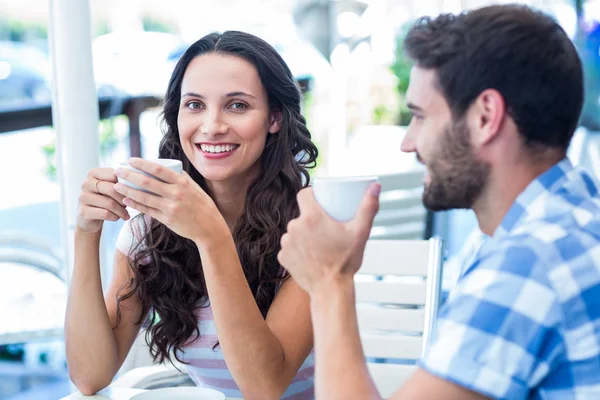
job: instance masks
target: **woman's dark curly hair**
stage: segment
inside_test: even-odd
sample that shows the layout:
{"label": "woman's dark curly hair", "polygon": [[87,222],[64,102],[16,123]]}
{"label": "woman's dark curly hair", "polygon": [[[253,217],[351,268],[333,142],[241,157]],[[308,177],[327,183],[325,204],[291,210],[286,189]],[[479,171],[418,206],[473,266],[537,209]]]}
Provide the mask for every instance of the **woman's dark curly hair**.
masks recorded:
{"label": "woman's dark curly hair", "polygon": [[[288,222],[300,214],[295,195],[310,182],[307,168],[315,168],[318,151],[313,143],[300,107],[301,93],[289,68],[274,48],[262,39],[244,32],[229,31],[207,35],[190,46],[178,62],[171,77],[164,102],[163,119],[164,136],[160,144],[159,158],[181,159],[185,171],[210,195],[202,175],[192,166],[181,146],[177,124],[183,77],[187,67],[194,58],[207,53],[216,53],[236,56],[251,62],[256,69],[266,92],[270,110],[281,113],[280,132],[267,136],[259,175],[248,188],[243,211],[233,230],[233,236],[244,273],[261,313],[265,317],[279,286],[288,276],[277,261],[277,254],[280,248],[280,239],[285,232]],[[186,345],[200,336],[196,312],[198,308],[208,304],[207,289],[197,246],[190,240],[179,236],[153,218],[143,231],[144,236],[132,253],[129,262],[133,277],[118,295],[118,325],[120,321],[120,302],[135,295],[139,298],[143,309],[137,324],[142,323],[148,314],[146,340],[155,362],[172,361],[171,355],[181,362],[179,355]],[[143,222],[143,216],[139,215],[137,222]]]}

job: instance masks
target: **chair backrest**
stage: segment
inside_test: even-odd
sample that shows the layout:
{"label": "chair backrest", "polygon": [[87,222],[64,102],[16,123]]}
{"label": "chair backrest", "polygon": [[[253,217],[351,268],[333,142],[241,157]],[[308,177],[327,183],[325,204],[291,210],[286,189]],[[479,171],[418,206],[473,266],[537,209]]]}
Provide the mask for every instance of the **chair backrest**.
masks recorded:
{"label": "chair backrest", "polygon": [[[25,343],[42,339],[62,339],[64,334],[63,318],[67,292],[64,263],[61,256],[46,242],[34,236],[21,232],[0,232],[0,269],[7,268],[25,268],[48,273],[58,280],[58,291],[64,286],[64,297],[61,298],[59,291],[49,296],[40,298],[48,301],[18,301],[11,304],[9,315],[3,315],[0,331],[0,346],[18,343]],[[42,279],[47,279],[41,274],[35,275]],[[52,292],[56,289],[53,285]],[[5,269],[4,273],[9,274]]]}
{"label": "chair backrest", "polygon": [[416,361],[421,355],[430,336],[437,313],[440,299],[441,287],[442,241],[438,237],[427,240],[369,240],[365,251],[363,263],[355,279],[358,322],[364,352],[368,362],[368,366],[380,394],[384,397],[390,396],[414,370]]}
{"label": "chair backrest", "polygon": [[382,187],[380,198],[380,210],[375,219],[370,239],[401,239],[406,240],[427,238],[428,225],[428,213],[422,202],[424,168],[417,168],[405,172],[378,176]]}
{"label": "chair backrest", "polygon": [[61,256],[46,242],[34,236],[21,232],[5,231],[7,232],[0,232],[0,262],[11,263],[16,263],[32,267],[36,269],[50,273],[60,280],[66,283],[64,263]]}

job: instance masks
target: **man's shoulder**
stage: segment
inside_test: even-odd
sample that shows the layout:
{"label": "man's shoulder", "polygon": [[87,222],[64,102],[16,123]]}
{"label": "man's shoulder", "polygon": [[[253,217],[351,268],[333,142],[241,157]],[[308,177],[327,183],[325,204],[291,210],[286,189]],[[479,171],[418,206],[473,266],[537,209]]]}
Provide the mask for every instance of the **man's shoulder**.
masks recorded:
{"label": "man's shoulder", "polygon": [[600,195],[598,191],[597,181],[589,176],[586,172],[575,169],[571,171],[573,177],[563,184],[548,191],[538,198],[528,206],[524,218],[506,234],[493,238],[489,241],[487,249],[489,254],[503,254],[507,257],[518,259],[522,257],[533,257],[537,263],[543,263],[547,267],[554,264],[568,262],[578,256],[600,248]]}
{"label": "man's shoulder", "polygon": [[590,216],[576,215],[576,212],[555,220],[539,219],[527,222],[514,231],[500,238],[489,239],[482,247],[478,256],[469,269],[475,275],[487,275],[491,273],[499,277],[505,277],[501,281],[508,285],[512,284],[517,286],[535,284],[547,288],[558,303],[581,296],[583,292],[596,287],[600,292],[600,211]]}
{"label": "man's shoulder", "polygon": [[[530,216],[524,220],[522,225],[516,230],[515,235],[525,231],[532,233],[543,228],[553,228],[556,233],[561,229],[571,234],[591,234],[600,240],[600,184],[597,179],[583,169],[575,168],[570,171],[565,180],[561,184],[549,189],[545,196],[540,196],[539,202],[530,205],[528,212]],[[546,235],[547,240],[553,241],[553,235]],[[538,234],[539,238],[545,238],[545,236]]]}
{"label": "man's shoulder", "polygon": [[506,235],[500,238],[489,238],[481,247],[479,252],[468,270],[479,269],[488,269],[514,273],[526,277],[532,274],[534,269],[540,269],[547,270],[550,263],[556,259],[556,247],[553,240],[550,239],[551,232],[547,230],[543,233],[541,229],[536,229],[532,227],[532,229]]}

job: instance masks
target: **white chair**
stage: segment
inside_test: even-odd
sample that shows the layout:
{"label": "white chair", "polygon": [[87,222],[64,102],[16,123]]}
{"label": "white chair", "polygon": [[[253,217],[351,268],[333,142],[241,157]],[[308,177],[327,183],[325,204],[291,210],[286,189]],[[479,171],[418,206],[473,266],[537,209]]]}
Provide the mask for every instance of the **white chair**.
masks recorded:
{"label": "white chair", "polygon": [[391,396],[403,382],[415,369],[415,362],[422,354],[429,338],[435,321],[440,300],[441,286],[442,244],[441,239],[434,238],[427,240],[370,240],[367,245],[362,266],[355,279],[358,322],[363,349],[368,361],[368,368],[380,393],[384,397]]}
{"label": "white chair", "polygon": [[375,219],[370,239],[400,239],[404,240],[427,239],[431,234],[432,215],[425,209],[422,202],[423,184],[425,169],[420,167],[402,173],[379,175],[379,181],[383,187],[380,197],[380,210]]}
{"label": "white chair", "polygon": [[137,367],[128,371],[114,380],[111,385],[114,387],[152,390],[166,387],[195,386],[194,382],[189,377],[185,372],[185,368],[178,366],[178,369],[171,365],[172,364],[160,364]]}
{"label": "white chair", "polygon": [[[55,250],[45,242],[24,232],[0,232],[0,268],[18,269],[20,273],[28,274],[33,273],[34,280],[18,294],[18,298],[0,298],[0,306],[4,306],[3,301],[11,301],[5,305],[9,308],[3,311],[2,322],[0,326],[0,345],[4,345],[41,340],[60,340],[64,337],[63,320],[67,291],[63,260]],[[39,285],[39,297],[33,294]],[[45,273],[50,274],[51,278],[47,277]],[[6,286],[6,289],[12,289],[13,287]],[[23,293],[30,293],[23,297]],[[10,285],[7,281],[3,284]]]}

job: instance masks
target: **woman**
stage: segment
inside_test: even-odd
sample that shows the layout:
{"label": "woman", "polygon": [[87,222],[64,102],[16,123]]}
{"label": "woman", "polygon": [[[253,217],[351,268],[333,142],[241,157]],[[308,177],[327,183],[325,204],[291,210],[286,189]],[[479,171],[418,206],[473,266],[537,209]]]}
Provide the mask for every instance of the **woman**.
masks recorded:
{"label": "woman", "polygon": [[[140,331],[142,321],[150,321],[145,336],[156,362],[175,359],[186,364],[189,375],[199,386],[212,387],[230,396],[248,399],[313,399],[312,337],[308,297],[277,263],[279,243],[289,221],[299,214],[295,195],[310,180],[306,169],[314,167],[317,153],[300,111],[300,93],[288,66],[271,46],[255,36],[239,32],[207,35],[192,45],[180,59],[170,81],[164,104],[165,135],[160,145],[159,157],[182,160],[184,173],[180,175],[147,160],[131,159],[130,164],[161,179],[155,180],[129,170],[98,168],[91,170],[82,187],[75,243],[75,262],[65,324],[67,355],[71,379],[83,394],[92,394],[110,384]],[[99,268],[99,243],[103,221],[120,219],[128,220],[118,240],[112,281],[103,300]],[[117,175],[157,195],[117,184]],[[126,206],[144,213],[130,218]]]}

